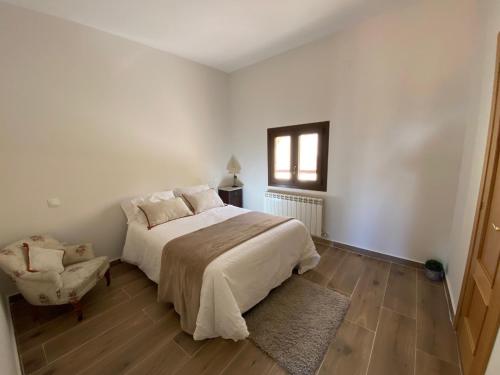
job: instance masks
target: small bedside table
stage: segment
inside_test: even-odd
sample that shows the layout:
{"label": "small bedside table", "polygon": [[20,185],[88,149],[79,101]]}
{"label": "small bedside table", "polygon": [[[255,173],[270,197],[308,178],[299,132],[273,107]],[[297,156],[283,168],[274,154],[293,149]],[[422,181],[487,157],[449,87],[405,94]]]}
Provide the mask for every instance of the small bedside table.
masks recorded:
{"label": "small bedside table", "polygon": [[224,203],[239,207],[243,207],[242,202],[242,191],[243,193],[242,187],[219,187],[218,190],[219,195],[223,201]]}

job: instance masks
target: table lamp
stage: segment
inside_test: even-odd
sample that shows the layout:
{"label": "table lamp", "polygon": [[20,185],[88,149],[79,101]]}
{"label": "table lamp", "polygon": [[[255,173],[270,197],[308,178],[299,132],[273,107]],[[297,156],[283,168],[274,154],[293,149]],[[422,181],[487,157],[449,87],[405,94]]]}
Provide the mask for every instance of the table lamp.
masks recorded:
{"label": "table lamp", "polygon": [[237,180],[237,173],[241,172],[241,167],[239,163],[234,156],[231,156],[226,168],[229,173],[234,175],[233,176],[233,183],[232,187],[237,187],[238,185],[236,184]]}

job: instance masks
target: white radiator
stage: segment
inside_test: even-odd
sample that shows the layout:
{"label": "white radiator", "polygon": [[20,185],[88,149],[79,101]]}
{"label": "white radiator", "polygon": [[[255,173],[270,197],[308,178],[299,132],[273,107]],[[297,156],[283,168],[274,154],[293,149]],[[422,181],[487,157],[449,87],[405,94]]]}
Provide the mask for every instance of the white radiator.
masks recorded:
{"label": "white radiator", "polygon": [[265,212],[276,215],[296,218],[305,224],[311,234],[321,238],[322,230],[323,199],[305,196],[288,194],[275,192],[265,192]]}

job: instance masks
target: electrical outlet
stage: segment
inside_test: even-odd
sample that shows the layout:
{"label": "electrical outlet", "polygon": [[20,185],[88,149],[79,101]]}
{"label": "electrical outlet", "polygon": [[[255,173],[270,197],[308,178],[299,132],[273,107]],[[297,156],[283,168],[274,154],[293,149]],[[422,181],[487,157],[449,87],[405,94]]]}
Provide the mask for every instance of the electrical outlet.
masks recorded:
{"label": "electrical outlet", "polygon": [[49,208],[56,208],[60,206],[61,204],[61,202],[59,198],[55,197],[54,198],[50,198],[47,200],[47,204]]}

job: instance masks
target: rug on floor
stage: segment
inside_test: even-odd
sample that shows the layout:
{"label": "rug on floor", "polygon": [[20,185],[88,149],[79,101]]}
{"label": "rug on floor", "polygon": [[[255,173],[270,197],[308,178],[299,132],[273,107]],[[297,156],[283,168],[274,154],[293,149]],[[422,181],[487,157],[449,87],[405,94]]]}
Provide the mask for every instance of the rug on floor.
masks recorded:
{"label": "rug on floor", "polygon": [[297,276],[293,276],[271,292],[269,296],[244,315],[250,334],[250,339],[265,352],[273,358],[292,375],[313,375],[319,367],[330,344],[335,337],[338,328],[342,322],[349,306],[350,301],[346,296]]}

